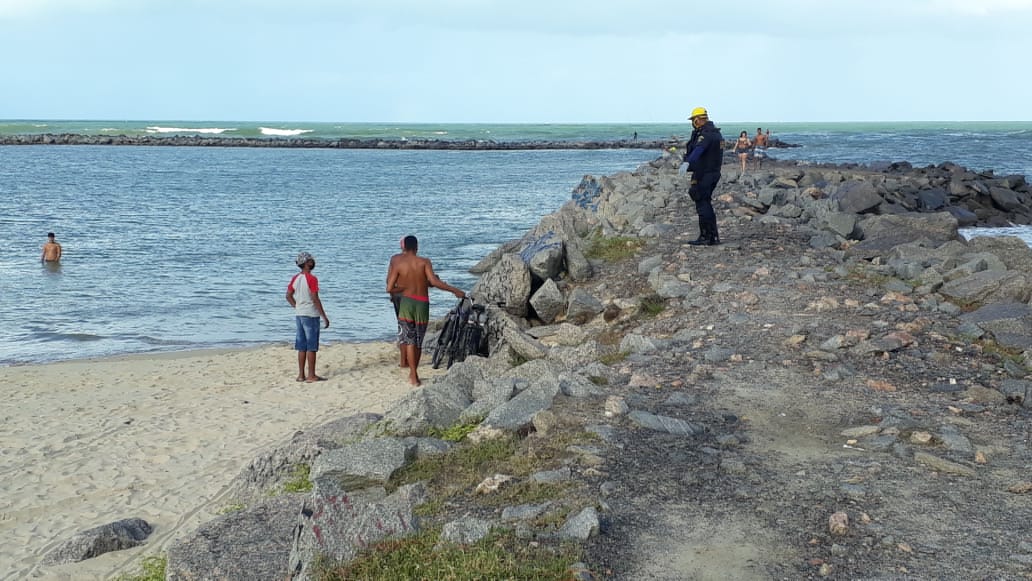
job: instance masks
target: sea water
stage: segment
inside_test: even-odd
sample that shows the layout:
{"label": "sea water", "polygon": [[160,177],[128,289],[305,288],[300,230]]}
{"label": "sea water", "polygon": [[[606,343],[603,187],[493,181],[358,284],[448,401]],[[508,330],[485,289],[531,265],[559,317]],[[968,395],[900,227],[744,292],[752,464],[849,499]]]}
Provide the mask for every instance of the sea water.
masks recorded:
{"label": "sea water", "polygon": [[[365,341],[391,338],[394,316],[385,291],[386,264],[404,234],[419,236],[421,254],[430,258],[442,279],[469,291],[476,279],[467,269],[504,241],[520,237],[543,217],[559,208],[584,174],[605,175],[634,168],[659,154],[645,149],[529,151],[417,151],[81,146],[0,146],[0,365],[151,351],[250,345],[293,340],[293,316],[284,296],[296,253],[305,250],[316,255],[322,297],[332,324],[324,341]],[[774,151],[774,155],[813,163],[909,160],[917,165],[954,161],[976,170],[1032,175],[1032,124],[969,124],[956,128],[920,125],[906,127],[839,124],[771,125],[774,136],[802,147]],[[438,125],[137,122],[0,122],[0,133],[191,132],[273,135],[260,128],[314,137],[413,138],[524,140],[614,140],[682,138],[687,125]],[[48,231],[54,231],[66,254],[59,267],[40,264],[40,248]],[[450,294],[432,290],[432,315],[441,316],[455,301]],[[1032,228],[1022,227],[973,233],[1016,234],[1032,244]]]}

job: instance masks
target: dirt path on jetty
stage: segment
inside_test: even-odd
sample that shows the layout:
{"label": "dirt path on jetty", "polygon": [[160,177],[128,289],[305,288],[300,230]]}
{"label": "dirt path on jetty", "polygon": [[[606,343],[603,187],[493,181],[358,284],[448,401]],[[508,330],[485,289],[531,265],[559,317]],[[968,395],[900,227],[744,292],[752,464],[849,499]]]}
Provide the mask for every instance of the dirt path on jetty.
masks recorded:
{"label": "dirt path on jetty", "polygon": [[[665,209],[655,222],[675,225],[676,236],[654,239],[634,258],[608,266],[591,288],[618,298],[652,293],[638,265],[642,258],[660,256],[665,272],[679,273],[702,292],[681,302],[671,300],[656,318],[610,329],[616,336],[630,333],[673,340],[656,351],[632,355],[614,367],[631,377],[628,387],[619,389],[631,408],[682,419],[707,430],[693,439],[621,424],[606,459],[603,533],[589,542],[587,564],[600,578],[626,580],[815,579],[1032,579],[1032,496],[1026,489],[1032,464],[1029,413],[990,388],[1009,376],[1006,356],[959,337],[957,316],[919,304],[920,298],[885,289],[876,276],[840,262],[832,251],[810,249],[807,238],[792,228],[731,216],[732,197],[751,188],[747,182],[724,184],[718,210],[724,245],[698,248],[685,244],[697,235],[695,212],[688,200]],[[849,524],[831,528],[835,513],[845,513]]]}

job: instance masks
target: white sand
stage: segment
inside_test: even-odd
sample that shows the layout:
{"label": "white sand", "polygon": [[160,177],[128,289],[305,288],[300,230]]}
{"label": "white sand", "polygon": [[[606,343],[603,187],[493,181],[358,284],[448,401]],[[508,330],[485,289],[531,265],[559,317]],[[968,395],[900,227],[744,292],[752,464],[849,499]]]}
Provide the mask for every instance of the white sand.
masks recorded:
{"label": "white sand", "polygon": [[[358,412],[382,412],[411,390],[406,371],[398,367],[398,348],[388,343],[324,345],[319,354],[318,372],[329,380],[310,384],[294,382],[297,372],[296,353],[287,344],[250,350],[192,352],[0,368],[0,539],[0,579],[103,579],[115,574],[134,571],[143,556],[160,553],[176,538],[217,515],[228,503],[226,486],[261,449],[289,440],[295,431]],[[44,568],[40,563],[47,552],[77,532],[123,518],[143,518],[156,529],[143,547],[112,553],[79,563]],[[435,374],[425,356],[420,371],[424,379]]]}

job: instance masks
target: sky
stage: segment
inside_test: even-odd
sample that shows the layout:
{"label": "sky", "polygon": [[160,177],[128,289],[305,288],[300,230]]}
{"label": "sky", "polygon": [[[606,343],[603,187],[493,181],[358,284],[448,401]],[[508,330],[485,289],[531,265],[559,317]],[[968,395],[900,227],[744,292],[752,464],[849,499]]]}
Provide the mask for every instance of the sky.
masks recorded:
{"label": "sky", "polygon": [[728,0],[655,3],[625,0],[0,0],[0,119],[189,120],[452,123],[681,123],[694,106],[706,107],[714,120],[781,122],[878,121],[1032,121],[1032,0]]}

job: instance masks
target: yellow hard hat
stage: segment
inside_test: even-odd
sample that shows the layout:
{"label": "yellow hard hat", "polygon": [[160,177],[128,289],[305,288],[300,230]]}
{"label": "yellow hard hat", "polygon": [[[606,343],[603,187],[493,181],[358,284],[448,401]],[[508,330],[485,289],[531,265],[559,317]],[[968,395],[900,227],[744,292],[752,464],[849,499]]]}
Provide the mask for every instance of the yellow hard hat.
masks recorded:
{"label": "yellow hard hat", "polygon": [[695,107],[691,112],[689,119],[693,119],[697,117],[703,116],[704,117],[709,117],[706,109],[702,107]]}

